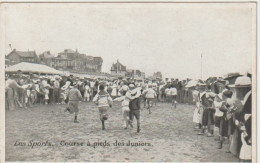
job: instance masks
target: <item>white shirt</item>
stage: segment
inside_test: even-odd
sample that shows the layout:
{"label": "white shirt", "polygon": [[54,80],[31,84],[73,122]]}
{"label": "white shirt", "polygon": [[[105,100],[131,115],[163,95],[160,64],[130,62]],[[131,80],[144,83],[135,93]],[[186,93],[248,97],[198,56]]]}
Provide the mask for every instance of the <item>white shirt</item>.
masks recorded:
{"label": "white shirt", "polygon": [[220,111],[221,106],[222,108],[223,102],[223,101],[220,102],[214,101],[215,111],[215,116],[222,117],[224,113]]}
{"label": "white shirt", "polygon": [[157,94],[156,93],[152,88],[149,88],[142,93],[146,95],[144,96],[147,98],[155,98]]}
{"label": "white shirt", "polygon": [[169,91],[169,95],[177,95],[177,89],[175,88],[171,88]]}
{"label": "white shirt", "polygon": [[120,89],[121,92],[121,90],[124,91],[128,91],[129,87],[127,85],[123,85]]}
{"label": "white shirt", "polygon": [[170,95],[169,92],[170,89],[168,88],[165,89],[165,94],[168,95]]}

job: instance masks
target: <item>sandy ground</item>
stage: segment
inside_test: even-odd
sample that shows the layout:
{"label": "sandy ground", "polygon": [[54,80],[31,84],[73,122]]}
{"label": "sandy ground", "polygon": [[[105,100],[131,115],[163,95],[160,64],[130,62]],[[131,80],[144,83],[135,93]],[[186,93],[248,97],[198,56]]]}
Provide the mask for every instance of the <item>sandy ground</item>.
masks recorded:
{"label": "sandy ground", "polygon": [[[217,144],[213,137],[200,136],[196,135],[197,131],[193,130],[194,125],[192,121],[194,106],[183,104],[179,104],[176,109],[165,103],[159,103],[153,107],[153,112],[150,116],[146,110],[141,110],[141,132],[136,134],[136,120],[133,129],[124,130],[122,126],[122,116],[120,103],[115,103],[109,112],[110,116],[106,126],[106,131],[102,131],[97,109],[95,105],[91,103],[81,103],[80,106],[79,124],[73,123],[73,115],[63,113],[64,105],[49,105],[35,106],[28,111],[23,109],[10,112],[6,110],[6,161],[154,161],[158,162],[167,161],[211,161],[218,162],[223,161],[227,162],[239,160],[230,153],[225,153],[226,146],[220,150],[216,148]],[[60,141],[70,142],[83,143],[83,146],[61,146]],[[31,141],[36,142],[50,142],[45,146],[31,146]],[[129,141],[134,144],[128,144]],[[118,142],[116,147],[115,141]]]}

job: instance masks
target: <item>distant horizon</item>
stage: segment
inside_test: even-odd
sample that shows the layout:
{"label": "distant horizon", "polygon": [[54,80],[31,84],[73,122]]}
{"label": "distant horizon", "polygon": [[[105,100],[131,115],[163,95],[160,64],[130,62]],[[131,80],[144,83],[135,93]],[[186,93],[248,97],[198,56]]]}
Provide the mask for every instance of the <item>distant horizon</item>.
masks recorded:
{"label": "distant horizon", "polygon": [[[8,54],[5,54],[5,56],[6,56],[15,49],[15,50],[19,51],[35,51],[36,55],[38,56],[45,52],[49,51],[50,53],[51,54],[55,56],[53,57],[57,57],[58,55],[58,53],[62,52],[67,49],[71,49],[71,50],[76,51],[76,50],[77,49],[78,52],[78,53],[87,55],[88,56],[97,57],[101,57],[101,58],[103,57],[99,56],[88,55],[87,54],[83,52],[83,53],[78,49],[76,47],[76,49],[74,50],[71,48],[66,48],[59,52],[54,54],[54,53],[51,52],[51,50],[46,50],[40,53],[36,53],[38,52],[35,50],[29,50],[31,49],[26,50],[22,50],[18,49],[18,50],[16,48],[12,48]],[[157,72],[161,72],[162,73],[162,77],[163,79],[168,78],[170,79],[173,78],[175,77],[165,77],[165,73],[164,75],[161,71],[156,71],[149,75],[147,75],[147,73],[143,71],[139,69],[129,68],[127,68],[127,65],[122,64],[125,66],[126,66],[126,70],[140,70],[142,72],[144,72],[146,77],[154,76],[152,75]],[[205,79],[208,79],[210,77],[225,77],[223,76],[231,73],[238,73],[242,75],[249,72],[250,71],[246,71],[244,72],[228,72],[224,74],[221,76],[209,76]],[[182,78],[183,79],[187,79],[187,78],[191,79],[193,79],[197,80],[201,78],[192,78],[188,77],[186,78]],[[107,73],[111,74],[111,71],[109,71],[107,72],[102,70],[101,73]],[[121,63],[122,63],[119,59],[115,59],[115,62],[111,63],[113,64],[117,62],[117,60]],[[181,79],[179,78],[174,78],[177,79]],[[103,70],[103,66],[102,64],[102,68]]]}

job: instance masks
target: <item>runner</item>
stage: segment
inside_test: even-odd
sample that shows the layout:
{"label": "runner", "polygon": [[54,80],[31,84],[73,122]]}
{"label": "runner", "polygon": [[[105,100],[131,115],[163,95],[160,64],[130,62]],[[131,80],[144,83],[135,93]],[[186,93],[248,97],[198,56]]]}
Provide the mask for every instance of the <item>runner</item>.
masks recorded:
{"label": "runner", "polygon": [[153,103],[155,99],[157,96],[157,95],[153,88],[152,87],[151,83],[149,86],[148,84],[148,89],[144,91],[143,90],[142,96],[144,96],[147,100],[147,106],[148,104],[147,108],[149,112],[149,114],[153,113],[151,112],[151,108],[153,105]]}
{"label": "runner", "polygon": [[130,111],[130,125],[132,124],[134,117],[136,118],[137,122],[137,132],[140,132],[141,128],[140,130],[140,101],[141,91],[136,89],[135,88],[134,84],[130,84],[129,86],[130,90],[128,92],[127,90],[126,96],[128,97],[135,96],[136,98],[134,100],[130,101],[129,105]]}
{"label": "runner", "polygon": [[127,94],[127,96],[122,96],[115,99],[112,101],[122,101],[122,107],[123,121],[124,121],[123,125],[124,129],[127,129],[128,127],[129,124],[133,129],[133,126],[130,121],[129,117],[129,113],[130,111],[129,106],[130,100],[132,100],[138,97],[134,96],[131,95],[133,94]]}
{"label": "runner", "polygon": [[108,118],[108,108],[111,107],[112,107],[112,99],[108,93],[104,90],[104,85],[100,85],[99,88],[100,91],[97,93],[93,100],[93,102],[97,105],[98,105],[99,112],[101,123],[102,121],[102,130],[105,130],[105,122]]}
{"label": "runner", "polygon": [[74,123],[80,123],[77,120],[77,118],[79,110],[78,106],[79,102],[80,101],[82,100],[82,96],[80,92],[77,88],[76,85],[78,84],[75,82],[73,82],[73,85],[68,94],[68,98],[69,102],[68,101],[68,106],[65,110],[64,112],[65,112],[69,111],[71,114],[75,113]]}
{"label": "runner", "polygon": [[174,85],[172,85],[169,90],[169,97],[172,103],[172,107],[173,106],[173,104],[176,109],[177,100],[176,102],[177,94],[177,90]]}

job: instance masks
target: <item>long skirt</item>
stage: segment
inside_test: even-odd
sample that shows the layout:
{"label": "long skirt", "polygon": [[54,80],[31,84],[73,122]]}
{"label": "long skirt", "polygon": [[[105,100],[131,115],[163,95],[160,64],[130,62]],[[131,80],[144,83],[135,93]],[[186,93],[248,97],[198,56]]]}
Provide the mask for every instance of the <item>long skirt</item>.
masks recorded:
{"label": "long skirt", "polygon": [[203,118],[204,110],[201,106],[200,109],[200,120],[199,122],[202,126]]}
{"label": "long skirt", "polygon": [[84,98],[89,98],[90,96],[89,92],[87,91],[85,91],[84,94]]}
{"label": "long skirt", "polygon": [[194,111],[193,118],[193,122],[196,123],[200,123],[200,112],[199,114],[200,110],[199,112],[200,108],[196,107]]}
{"label": "long skirt", "polygon": [[209,110],[208,109],[204,109],[203,111],[202,118],[202,124],[203,126],[207,126],[208,124],[208,114]]}
{"label": "long skirt", "polygon": [[228,135],[228,122],[223,115],[220,120],[219,133],[220,136],[227,137]]}
{"label": "long skirt", "polygon": [[234,132],[231,137],[230,151],[233,155],[238,156],[239,156],[240,151],[242,143],[241,140],[241,134],[238,129],[239,128],[235,128]]}
{"label": "long skirt", "polygon": [[248,145],[245,140],[243,136],[243,134],[241,134],[242,147],[241,148],[239,158],[242,160],[252,160],[252,149],[251,145]]}
{"label": "long skirt", "polygon": [[59,89],[55,88],[54,88],[53,92],[54,90],[54,101],[55,103],[59,103],[60,99],[60,93]]}
{"label": "long skirt", "polygon": [[11,110],[15,110],[16,107],[14,97],[14,90],[11,88],[7,88],[6,91],[6,97],[4,97],[8,100],[6,100],[7,104],[7,110],[8,108],[11,112]]}

